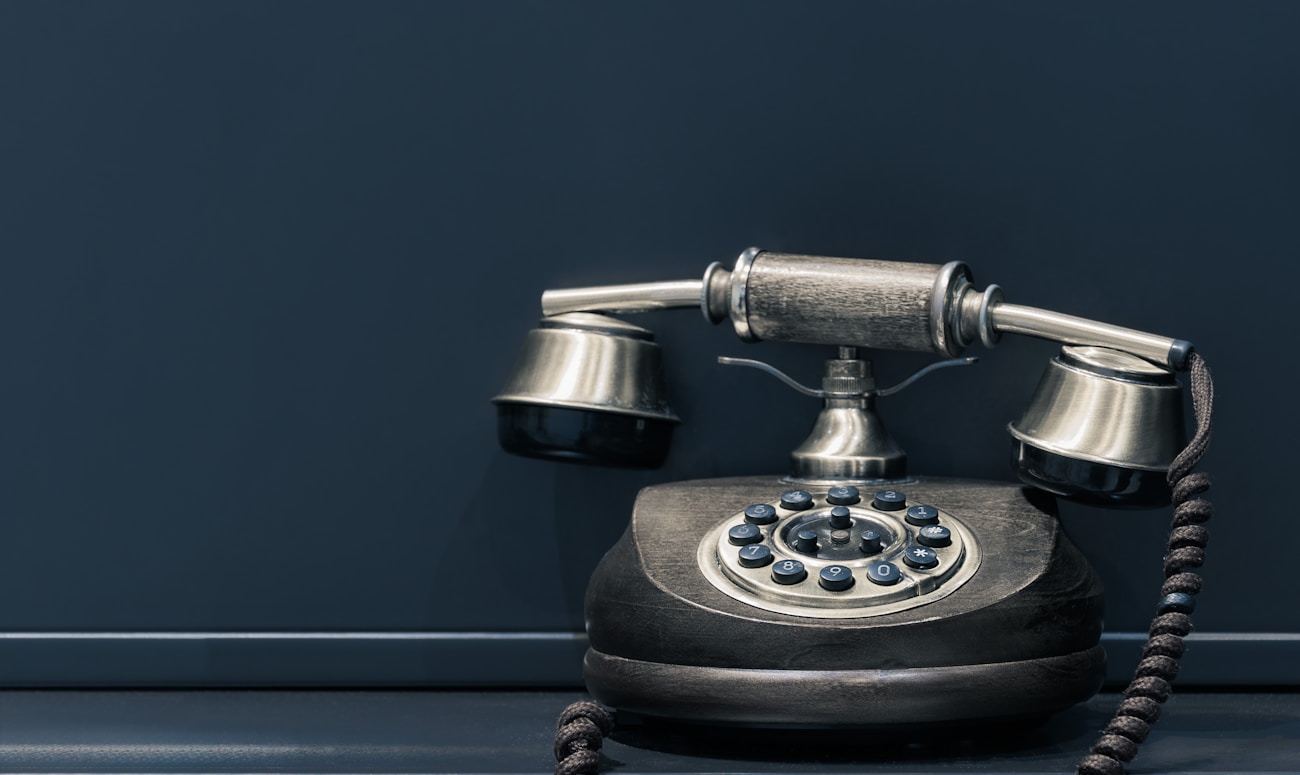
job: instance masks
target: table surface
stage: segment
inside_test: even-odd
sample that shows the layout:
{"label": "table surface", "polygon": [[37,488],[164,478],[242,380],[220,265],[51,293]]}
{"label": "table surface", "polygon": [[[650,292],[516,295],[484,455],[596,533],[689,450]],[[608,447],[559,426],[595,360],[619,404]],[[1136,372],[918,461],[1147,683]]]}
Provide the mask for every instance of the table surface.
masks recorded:
{"label": "table surface", "polygon": [[[0,692],[0,772],[184,773],[275,772],[292,773],[550,773],[554,765],[550,752],[556,714],[568,703],[584,696],[577,691],[340,691],[336,690],[76,691],[13,690]],[[636,726],[617,732],[605,747],[605,773],[674,773],[955,772],[1070,773],[1119,698],[1105,693],[1032,729],[1011,729],[967,741],[931,731],[915,740],[867,739],[858,734],[749,733],[728,741]],[[1223,693],[1189,692],[1175,695],[1129,772],[1300,772],[1300,692]]]}

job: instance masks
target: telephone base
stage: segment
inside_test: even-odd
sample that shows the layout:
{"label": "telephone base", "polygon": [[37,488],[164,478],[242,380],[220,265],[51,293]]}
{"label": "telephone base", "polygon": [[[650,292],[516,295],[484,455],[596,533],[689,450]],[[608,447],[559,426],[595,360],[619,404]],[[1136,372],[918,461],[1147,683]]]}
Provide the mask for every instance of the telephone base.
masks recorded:
{"label": "telephone base", "polygon": [[1092,697],[1100,687],[1105,668],[1105,652],[1098,646],[1069,655],[1000,663],[936,667],[863,670],[769,670],[661,664],[610,656],[589,648],[584,659],[584,674],[592,695],[623,711],[681,722],[787,728],[928,727],[937,722],[953,726],[1053,714]]}
{"label": "telephone base", "polygon": [[[855,536],[871,528],[884,535],[875,555],[853,543],[834,545],[828,521],[839,494],[810,487],[785,509],[781,497],[794,486],[775,476],[701,480],[648,487],[639,494],[627,532],[599,564],[588,588],[586,611],[589,644],[583,671],[592,697],[618,710],[665,719],[717,726],[895,727],[901,725],[956,725],[1053,713],[1087,699],[1101,687],[1105,666],[1100,641],[1103,605],[1101,585],[1091,567],[1060,529],[1052,496],[1014,484],[920,477],[887,495],[863,489],[861,500],[838,512]],[[922,527],[898,517],[913,504],[922,504],[951,529],[946,543],[929,552],[924,568],[905,562],[927,536]],[[836,590],[819,584],[819,572],[833,565],[852,572],[853,582]],[[737,564],[741,549],[762,544],[769,561],[755,568]],[[789,561],[807,567],[805,576],[770,583]],[[804,528],[817,532],[817,548],[801,549],[791,538]],[[881,563],[894,565],[894,583],[881,586],[872,575]],[[761,536],[745,526],[747,505],[769,504],[752,515]],[[740,544],[727,538],[735,527]]]}

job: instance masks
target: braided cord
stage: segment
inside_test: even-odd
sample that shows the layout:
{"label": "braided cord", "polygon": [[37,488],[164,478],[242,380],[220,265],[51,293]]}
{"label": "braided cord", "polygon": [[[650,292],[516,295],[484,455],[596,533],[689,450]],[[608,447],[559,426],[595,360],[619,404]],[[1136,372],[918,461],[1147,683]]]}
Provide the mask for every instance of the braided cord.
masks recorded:
{"label": "braided cord", "polygon": [[557,762],[555,775],[597,775],[600,759],[599,753],[604,738],[612,730],[614,723],[612,713],[597,703],[590,701],[580,701],[570,705],[563,710],[557,722],[557,730],[554,747],[554,754]]}
{"label": "braided cord", "polygon": [[1183,638],[1192,630],[1191,616],[1202,581],[1195,569],[1203,565],[1209,534],[1203,524],[1210,519],[1213,510],[1208,500],[1197,496],[1209,489],[1211,480],[1208,474],[1191,472],[1207,451],[1212,432],[1213,381],[1204,360],[1193,351],[1189,360],[1190,380],[1196,423],[1195,437],[1175,459],[1168,472],[1174,510],[1164,567],[1165,579],[1161,591],[1162,596],[1135,674],[1110,722],[1077,767],[1077,775],[1123,775],[1125,762],[1132,761],[1160,714],[1161,704],[1167,699],[1185,647]]}

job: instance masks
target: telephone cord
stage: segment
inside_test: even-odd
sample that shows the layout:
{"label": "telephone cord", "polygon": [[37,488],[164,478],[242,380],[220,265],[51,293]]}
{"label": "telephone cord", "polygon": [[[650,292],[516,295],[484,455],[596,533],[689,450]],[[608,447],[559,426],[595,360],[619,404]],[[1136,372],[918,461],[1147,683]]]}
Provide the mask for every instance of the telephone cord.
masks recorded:
{"label": "telephone cord", "polygon": [[[1193,629],[1190,615],[1203,581],[1194,569],[1202,566],[1209,535],[1203,524],[1213,515],[1210,500],[1196,497],[1210,488],[1210,475],[1192,471],[1207,451],[1212,433],[1213,381],[1203,358],[1193,351],[1188,362],[1196,427],[1194,437],[1171,465],[1168,473],[1174,511],[1164,568],[1166,578],[1161,589],[1162,596],[1139,664],[1113,717],[1076,769],[1077,775],[1123,775],[1125,762],[1131,761],[1159,717],[1162,703],[1168,699],[1185,647],[1183,639]],[[555,742],[556,775],[597,775],[601,746],[614,725],[612,713],[595,702],[585,701],[570,704],[559,717]]]}
{"label": "telephone cord", "polygon": [[1202,358],[1194,351],[1189,358],[1190,383],[1196,422],[1195,437],[1175,459],[1168,472],[1174,510],[1164,567],[1165,579],[1161,591],[1162,596],[1139,664],[1113,717],[1076,769],[1077,775],[1123,775],[1125,763],[1132,760],[1160,714],[1162,704],[1168,698],[1185,649],[1184,638],[1192,629],[1191,614],[1203,580],[1194,569],[1203,566],[1209,533],[1203,525],[1212,515],[1211,501],[1196,496],[1208,490],[1212,482],[1208,473],[1192,472],[1208,448],[1212,432],[1213,383],[1209,369]]}
{"label": "telephone cord", "polygon": [[558,718],[554,749],[557,762],[555,775],[594,775],[598,772],[600,759],[599,751],[602,746],[604,737],[613,729],[614,719],[610,711],[593,701],[580,701],[567,706]]}

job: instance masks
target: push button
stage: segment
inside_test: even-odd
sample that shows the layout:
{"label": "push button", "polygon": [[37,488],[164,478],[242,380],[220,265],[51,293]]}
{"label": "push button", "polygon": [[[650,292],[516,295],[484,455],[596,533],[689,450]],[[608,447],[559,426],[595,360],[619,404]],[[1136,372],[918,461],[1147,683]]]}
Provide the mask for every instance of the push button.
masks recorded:
{"label": "push button", "polygon": [[867,567],[866,572],[867,578],[874,583],[885,586],[896,584],[902,579],[901,571],[894,564],[887,562],[878,562]]}
{"label": "push button", "polygon": [[873,530],[865,530],[860,535],[860,547],[862,552],[869,555],[878,553],[882,550],[883,537],[880,532]]}
{"label": "push button", "polygon": [[840,530],[850,528],[853,523],[850,510],[844,506],[836,506],[830,510],[830,526],[834,529]]}
{"label": "push button", "polygon": [[945,547],[951,545],[951,532],[948,528],[935,524],[922,527],[918,532],[918,542],[929,547]]}
{"label": "push button", "polygon": [[746,523],[732,527],[728,531],[728,542],[738,546],[756,543],[762,540],[762,532],[758,526]]}
{"label": "push button", "polygon": [[861,499],[858,488],[851,486],[837,486],[829,489],[827,497],[827,502],[833,505],[840,506],[847,506],[859,503]]}
{"label": "push button", "polygon": [[932,549],[922,546],[912,546],[907,549],[903,555],[904,562],[911,567],[919,569],[931,569],[935,567],[939,564],[937,553]]}
{"label": "push button", "polygon": [[906,504],[906,495],[902,491],[894,490],[883,490],[877,492],[874,497],[872,504],[873,508],[883,511],[896,511],[904,508]]}
{"label": "push button", "polygon": [[797,551],[808,554],[815,554],[818,550],[818,535],[816,531],[809,529],[803,529],[798,531],[795,535],[793,543],[793,548]]}
{"label": "push button", "polygon": [[775,508],[769,504],[765,503],[761,503],[748,506],[743,510],[745,521],[752,524],[763,525],[776,521],[777,517],[777,512]]}
{"label": "push button", "polygon": [[791,560],[786,560],[773,564],[772,577],[777,584],[790,585],[799,583],[807,577],[807,572],[802,562]]}
{"label": "push button", "polygon": [[809,492],[801,490],[793,490],[782,493],[780,497],[780,503],[781,507],[789,510],[800,511],[810,508],[813,504],[812,496]]}
{"label": "push button", "polygon": [[743,567],[750,568],[756,568],[765,566],[773,561],[773,556],[769,547],[763,544],[752,544],[744,546],[740,549],[738,557],[739,564]]}
{"label": "push button", "polygon": [[854,581],[850,567],[839,565],[831,565],[822,568],[819,574],[819,585],[830,591],[841,591],[853,587]]}
{"label": "push button", "polygon": [[908,508],[905,514],[905,520],[910,524],[916,526],[921,526],[933,524],[937,524],[939,520],[939,512],[935,507],[927,505],[917,505]]}

